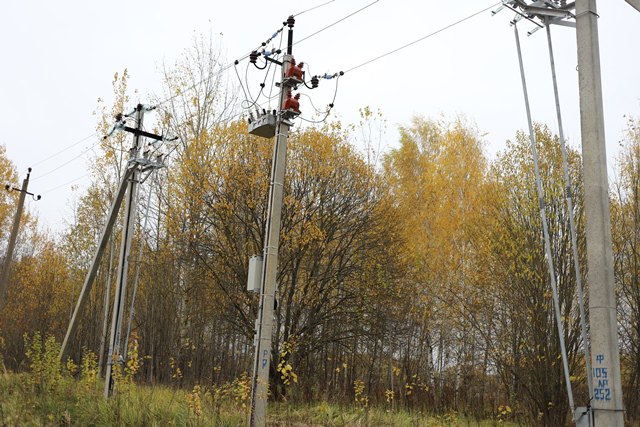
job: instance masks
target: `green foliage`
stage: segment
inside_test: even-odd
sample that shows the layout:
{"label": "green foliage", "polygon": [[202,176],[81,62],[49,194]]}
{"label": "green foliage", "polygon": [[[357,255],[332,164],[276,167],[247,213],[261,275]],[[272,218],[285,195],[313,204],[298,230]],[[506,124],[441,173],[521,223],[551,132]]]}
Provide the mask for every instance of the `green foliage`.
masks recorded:
{"label": "green foliage", "polygon": [[[53,396],[47,405],[39,405],[30,388],[24,387],[24,374],[0,375],[0,425],[12,426],[23,425],[58,425],[63,426],[80,425],[103,426],[123,425],[178,426],[246,426],[247,412],[238,410],[237,404],[230,394],[216,407],[211,406],[211,391],[199,385],[187,392],[159,386],[153,387],[132,386],[125,405],[119,405],[115,399],[103,400],[100,386],[89,389],[78,387],[79,383],[73,380],[69,381],[67,392]],[[485,427],[496,425],[491,421],[476,422],[454,413],[438,417],[419,412],[398,411],[391,414],[383,408],[373,407],[364,412],[360,408],[340,406],[323,402],[314,405],[304,406],[280,403],[269,407],[268,426],[350,426],[411,427],[416,425],[433,427],[471,425]],[[501,426],[514,427],[519,424],[502,421]]]}
{"label": "green foliage", "polygon": [[24,336],[26,351],[26,355],[30,370],[29,382],[36,394],[48,394],[57,392],[63,378],[63,367],[59,358],[60,346],[56,341],[54,337],[50,336],[43,340],[39,332],[35,332],[31,338],[27,335]]}

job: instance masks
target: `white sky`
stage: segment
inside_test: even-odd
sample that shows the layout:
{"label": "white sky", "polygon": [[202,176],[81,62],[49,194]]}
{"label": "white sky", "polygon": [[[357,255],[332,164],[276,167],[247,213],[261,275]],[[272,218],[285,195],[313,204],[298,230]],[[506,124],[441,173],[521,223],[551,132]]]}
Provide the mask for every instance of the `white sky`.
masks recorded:
{"label": "white sky", "polygon": [[[97,141],[96,136],[55,157],[49,157],[95,132],[97,97],[112,100],[111,82],[114,72],[129,68],[133,104],[147,101],[150,93],[160,93],[160,65],[173,63],[198,34],[222,34],[220,41],[227,62],[242,56],[270,36],[288,16],[324,2],[320,0],[291,2],[249,0],[233,2],[186,0],[180,2],[152,0],[98,2],[74,0],[55,2],[37,0],[28,2],[5,2],[0,18],[0,144],[6,145],[9,158],[16,164],[23,178],[29,165],[34,167],[30,190],[43,196],[42,200],[29,206],[38,212],[42,224],[58,231],[71,215],[70,201],[78,194],[71,191],[72,184],[86,185],[86,178],[70,183],[86,174],[87,160],[92,152],[68,162]],[[489,11],[399,52],[346,74],[341,80],[333,112],[345,122],[356,122],[359,107],[368,106],[382,111],[389,123],[388,145],[397,140],[396,125],[408,124],[413,114],[434,118],[463,114],[486,133],[487,153],[491,158],[517,130],[527,128],[511,19],[514,13],[505,10],[493,18]],[[308,63],[313,74],[346,70],[417,39],[491,5],[498,0],[466,0],[454,1],[380,0],[367,9],[294,47],[294,57]],[[611,165],[625,125],[624,114],[640,117],[640,15],[623,0],[601,0],[598,5],[601,59],[607,143]],[[533,24],[521,23],[520,30],[533,118],[556,128],[545,31],[526,37]],[[566,134],[570,145],[578,148],[580,140],[575,30],[563,27],[553,27],[554,46]],[[297,17],[294,37],[296,41],[346,16],[373,0],[338,0]],[[319,108],[332,101],[333,82],[321,81],[322,89],[309,93]],[[301,104],[302,113],[311,109],[304,97]],[[231,82],[238,82],[232,68],[228,74]],[[59,167],[44,178],[37,177]]]}

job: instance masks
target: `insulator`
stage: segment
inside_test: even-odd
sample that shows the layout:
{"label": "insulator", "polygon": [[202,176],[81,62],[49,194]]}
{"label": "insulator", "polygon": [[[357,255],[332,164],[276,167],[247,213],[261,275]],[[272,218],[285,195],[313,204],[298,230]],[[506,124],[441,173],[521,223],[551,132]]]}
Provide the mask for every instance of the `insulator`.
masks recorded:
{"label": "insulator", "polygon": [[289,28],[293,28],[295,23],[295,20],[292,14],[291,16],[289,16],[286,22]]}
{"label": "insulator", "polygon": [[312,88],[317,88],[319,84],[319,80],[317,76],[314,75],[311,80],[311,84]]}
{"label": "insulator", "polygon": [[251,52],[249,56],[250,63],[255,64],[256,64],[258,56],[259,56],[258,52],[254,50],[254,51]]}

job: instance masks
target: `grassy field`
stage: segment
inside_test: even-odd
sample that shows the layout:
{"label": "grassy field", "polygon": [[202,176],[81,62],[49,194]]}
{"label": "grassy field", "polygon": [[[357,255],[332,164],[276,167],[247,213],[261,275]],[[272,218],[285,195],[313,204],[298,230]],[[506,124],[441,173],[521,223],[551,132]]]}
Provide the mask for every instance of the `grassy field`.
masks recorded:
{"label": "grassy field", "polygon": [[[107,401],[102,396],[102,381],[59,377],[52,383],[35,383],[31,374],[0,374],[0,426],[224,426],[245,426],[247,417],[247,402],[242,396],[231,393],[208,390],[198,386],[189,391],[165,387],[140,386],[132,383],[123,384],[113,398]],[[341,406],[325,403],[306,406],[279,403],[269,405],[268,426],[398,426],[513,426],[517,425],[497,420],[485,421],[465,420],[454,414],[437,417],[401,411],[388,412],[380,408],[364,408],[353,405]]]}
{"label": "grassy field", "polygon": [[[62,365],[58,357],[60,347],[52,337],[44,340],[37,334],[26,340],[29,372],[15,373],[6,372],[0,359],[0,427],[29,426],[243,426],[247,424],[250,395],[250,382],[247,374],[221,386],[207,386],[195,385],[191,390],[177,387],[181,379],[180,369],[175,370],[174,387],[137,385],[133,380],[140,366],[136,348],[132,349],[130,357],[124,366],[113,365],[117,388],[113,396],[107,400],[103,397],[103,381],[100,377],[95,355],[89,352],[84,355],[80,367],[70,363]],[[517,426],[507,421],[512,411],[504,411],[496,419],[485,421],[465,419],[454,413],[437,416],[417,412],[393,411],[383,408],[369,406],[365,395],[348,404],[338,405],[322,402],[311,405],[297,405],[286,403],[269,404],[268,426],[382,426],[404,427],[421,426]]]}
{"label": "grassy field", "polygon": [[[163,387],[152,387],[129,385],[108,401],[103,400],[101,387],[88,389],[80,384],[68,383],[54,395],[33,395],[26,385],[24,375],[4,375],[0,381],[0,426],[108,426],[121,425],[144,426],[245,426],[247,417],[247,407],[230,401],[216,403],[207,393],[189,392]],[[306,426],[484,426],[515,426],[516,424],[494,421],[479,422],[460,418],[454,414],[437,417],[401,411],[391,412],[376,408],[342,407],[326,403],[304,406],[279,403],[270,405],[268,425],[297,427]]]}

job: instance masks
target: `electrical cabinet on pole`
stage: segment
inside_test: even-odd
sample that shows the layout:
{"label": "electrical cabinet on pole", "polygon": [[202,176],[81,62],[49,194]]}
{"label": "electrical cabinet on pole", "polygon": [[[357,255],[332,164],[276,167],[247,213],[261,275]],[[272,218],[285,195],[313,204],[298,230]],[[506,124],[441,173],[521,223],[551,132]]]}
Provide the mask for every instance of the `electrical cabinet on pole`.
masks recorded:
{"label": "electrical cabinet on pole", "polygon": [[[275,300],[277,289],[276,279],[277,275],[279,239],[286,163],[287,141],[289,129],[292,124],[289,120],[300,112],[287,109],[286,99],[291,99],[291,91],[302,82],[293,76],[288,76],[290,68],[295,66],[292,54],[294,17],[290,16],[287,21],[288,33],[287,53],[282,60],[282,80],[280,86],[280,108],[275,121],[275,134],[276,138],[274,146],[268,209],[268,219],[265,232],[265,245],[263,253],[263,266],[258,318],[256,323],[255,352],[252,382],[251,407],[249,423],[250,427],[262,427],[266,425],[266,411],[269,387],[269,374],[271,361]],[[250,127],[250,133],[268,137],[271,132],[265,132],[265,127],[269,127],[269,120],[257,121]]]}
{"label": "electrical cabinet on pole", "polygon": [[[126,208],[123,223],[119,264],[115,296],[114,301],[106,372],[104,393],[105,397],[110,397],[113,392],[114,380],[112,373],[114,363],[120,363],[123,353],[121,339],[123,312],[125,302],[130,250],[135,227],[135,217],[137,190],[140,177],[139,166],[135,164],[127,186],[127,198],[125,204]],[[139,103],[136,108],[136,129],[133,146],[130,152],[130,162],[136,162],[141,146],[140,142],[144,112],[143,106]]]}
{"label": "electrical cabinet on pole", "polygon": [[584,198],[586,225],[587,257],[589,292],[589,314],[591,329],[591,346],[594,394],[592,405],[596,427],[623,427],[624,421],[615,296],[613,259],[604,123],[596,4],[596,0],[576,0],[577,49],[579,81],[584,185]]}
{"label": "electrical cabinet on pole", "polygon": [[[8,282],[11,263],[19,229],[20,221],[23,210],[26,194],[33,196],[33,194],[27,191],[28,187],[31,170],[29,167],[26,178],[23,181],[21,189],[7,185],[5,187],[7,191],[15,190],[16,191],[20,191],[20,194],[17,209],[15,214],[3,265],[2,274],[0,278],[0,311],[6,303],[6,295],[8,286]],[[36,199],[37,200],[41,199],[39,195]]]}

